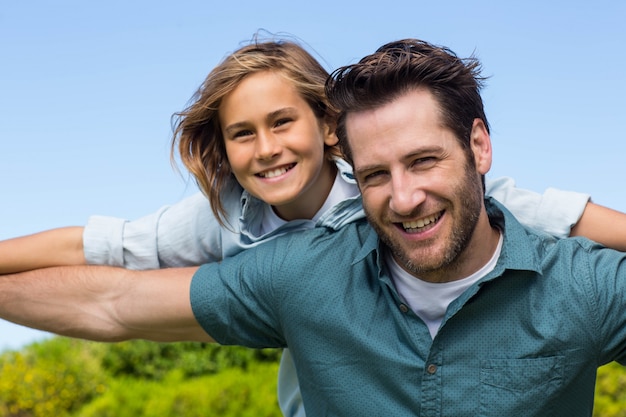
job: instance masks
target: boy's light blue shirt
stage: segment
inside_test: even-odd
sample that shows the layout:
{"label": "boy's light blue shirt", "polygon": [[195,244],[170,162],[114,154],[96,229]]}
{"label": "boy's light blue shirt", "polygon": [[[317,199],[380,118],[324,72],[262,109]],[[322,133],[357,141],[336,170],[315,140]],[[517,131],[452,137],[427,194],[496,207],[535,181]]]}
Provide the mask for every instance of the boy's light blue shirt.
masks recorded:
{"label": "boy's light blue shirt", "polygon": [[[225,189],[221,197],[228,219],[226,228],[219,224],[212,211],[207,198],[200,192],[174,205],[163,207],[154,213],[133,221],[113,217],[97,216],[90,217],[84,231],[83,240],[85,257],[88,263],[121,266],[133,269],[151,269],[199,265],[209,262],[216,262],[283,234],[312,228],[316,226],[338,227],[363,217],[360,196],[346,197],[342,202],[332,207],[315,222],[308,220],[291,221],[269,233],[260,234],[265,203],[249,194],[233,179]],[[340,179],[354,187],[354,195],[359,195],[351,168],[344,160],[336,159]]]}
{"label": "boy's light blue shirt", "polygon": [[626,254],[606,249],[582,238],[560,240],[525,229],[499,204],[488,201],[491,220],[505,232],[502,252],[495,269],[450,304],[436,338],[432,339],[426,325],[409,309],[398,295],[381,260],[378,237],[364,220],[336,230],[319,228],[294,236],[288,236],[220,263],[202,266],[192,280],[191,303],[200,324],[220,343],[264,347],[289,347],[297,367],[304,403],[309,417],[322,416],[410,415],[431,416],[591,416],[596,368],[612,360],[623,361],[626,344]]}
{"label": "boy's light blue shirt", "polygon": [[[83,240],[85,257],[88,263],[120,266],[133,269],[153,269],[169,267],[200,265],[205,263],[216,262],[289,232],[305,230],[318,226],[337,228],[364,217],[360,197],[349,197],[326,212],[315,222],[308,220],[292,221],[267,234],[260,234],[264,203],[249,194],[234,181],[223,195],[222,202],[228,213],[229,227],[224,229],[216,220],[205,196],[198,193],[172,206],[165,206],[155,213],[133,221],[105,216],[92,216],[86,225]],[[517,188],[511,178],[500,178],[495,180],[487,180],[487,193],[507,205],[523,223],[560,237],[567,236],[572,225],[578,221],[589,199],[588,195],[549,188],[542,194]],[[278,385],[278,396],[281,409],[286,417],[304,417],[297,379],[290,353],[286,350],[281,361]],[[340,179],[356,188],[351,168],[344,160],[336,159]]]}

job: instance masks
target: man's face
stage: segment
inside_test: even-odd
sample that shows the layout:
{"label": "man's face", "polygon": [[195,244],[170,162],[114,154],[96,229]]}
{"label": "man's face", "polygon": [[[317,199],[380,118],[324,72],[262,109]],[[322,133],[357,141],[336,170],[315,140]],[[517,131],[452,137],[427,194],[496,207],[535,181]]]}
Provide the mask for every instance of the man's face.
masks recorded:
{"label": "man's face", "polygon": [[[476,249],[481,246],[474,236],[477,224],[483,215],[481,225],[489,224],[484,213],[481,177],[490,167],[491,151],[488,133],[480,120],[475,121],[472,133],[472,156],[468,157],[452,131],[441,124],[439,106],[429,91],[420,89],[404,94],[390,103],[376,109],[349,114],[346,120],[347,137],[352,151],[356,177],[363,196],[364,209],[368,219],[383,241],[391,250],[395,259],[406,271],[427,281],[443,282],[461,278],[474,271]],[[465,260],[470,257],[470,266]],[[481,262],[485,256],[478,256]]]}

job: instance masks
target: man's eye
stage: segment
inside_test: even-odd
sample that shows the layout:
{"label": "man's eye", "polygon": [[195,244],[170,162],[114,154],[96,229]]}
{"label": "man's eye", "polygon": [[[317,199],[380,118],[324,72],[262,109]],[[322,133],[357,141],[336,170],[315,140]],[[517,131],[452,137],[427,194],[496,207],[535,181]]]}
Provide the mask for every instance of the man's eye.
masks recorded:
{"label": "man's eye", "polygon": [[420,168],[426,168],[431,166],[435,164],[437,160],[435,157],[422,157],[424,158],[419,158],[413,161],[412,166],[414,166]]}
{"label": "man's eye", "polygon": [[378,179],[382,177],[385,173],[385,171],[374,171],[363,176],[362,182],[370,182]]}

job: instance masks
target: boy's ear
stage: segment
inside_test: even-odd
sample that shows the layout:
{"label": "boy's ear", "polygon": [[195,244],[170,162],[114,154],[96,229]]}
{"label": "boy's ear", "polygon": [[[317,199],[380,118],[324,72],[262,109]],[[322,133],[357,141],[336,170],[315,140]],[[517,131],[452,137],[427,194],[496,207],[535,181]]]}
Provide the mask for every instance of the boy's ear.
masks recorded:
{"label": "boy's ear", "polygon": [[324,141],[325,145],[330,146],[334,146],[338,144],[338,138],[335,132],[337,125],[336,121],[332,120],[328,117],[326,117],[323,124],[322,128],[324,129],[323,134],[324,132]]}

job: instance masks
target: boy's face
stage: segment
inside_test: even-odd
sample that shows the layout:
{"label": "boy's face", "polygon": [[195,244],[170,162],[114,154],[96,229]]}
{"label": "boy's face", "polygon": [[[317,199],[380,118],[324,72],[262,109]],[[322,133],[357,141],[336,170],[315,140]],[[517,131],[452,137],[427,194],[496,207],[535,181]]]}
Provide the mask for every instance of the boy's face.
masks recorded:
{"label": "boy's face", "polygon": [[325,157],[325,147],[338,143],[333,128],[317,118],[310,106],[301,96],[291,82],[277,72],[265,71],[247,76],[235,89],[224,97],[219,108],[219,116],[228,160],[233,174],[242,187],[256,197],[273,206],[278,215],[286,220],[311,218],[324,203],[335,179],[333,165]]}

